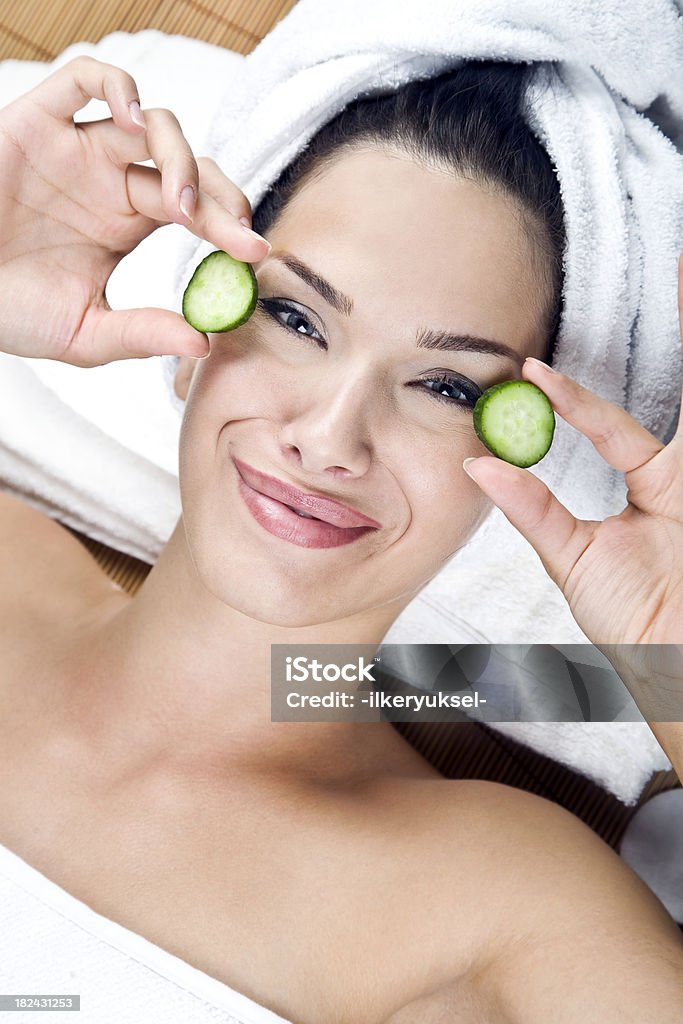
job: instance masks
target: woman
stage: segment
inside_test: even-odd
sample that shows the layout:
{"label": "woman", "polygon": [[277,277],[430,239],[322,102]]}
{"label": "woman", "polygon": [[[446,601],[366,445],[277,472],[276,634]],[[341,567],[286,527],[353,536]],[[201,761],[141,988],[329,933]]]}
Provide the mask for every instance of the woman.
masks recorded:
{"label": "woman", "polygon": [[[629,529],[629,565],[655,585],[659,558],[680,594],[680,480],[681,431],[666,449],[619,410],[525,357],[544,358],[556,318],[558,278],[539,256],[550,237],[546,221],[492,177],[429,165],[395,144],[366,141],[319,164],[268,221],[271,251],[238,225],[250,212],[247,200],[210,160],[194,159],[170,111],[145,111],[146,128],[135,129],[128,105],[139,101],[134,81],[119,69],[79,57],[1,113],[3,226],[0,272],[3,350],[90,366],[113,359],[167,353],[183,355],[175,387],[188,401],[180,439],[182,517],[142,588],[132,598],[110,582],[79,543],[56,523],[8,495],[0,502],[2,702],[8,740],[1,754],[0,842],[88,905],[291,1021],[567,1021],[680,1020],[683,1004],[683,942],[664,907],[596,835],[556,804],[497,783],[443,780],[387,723],[272,723],[269,716],[271,643],[379,643],[394,618],[481,523],[493,497],[535,546],[589,636],[606,643],[678,642],[668,609],[611,594],[601,580],[618,566],[611,537]],[[577,524],[530,476],[486,456],[463,473],[463,459],[484,455],[470,421],[475,395],[493,382],[522,374],[545,389],[559,413],[594,439],[610,462],[629,470],[636,499],[641,479],[651,482],[649,516],[626,514],[604,524]],[[256,267],[261,306],[241,329],[206,340],[170,311],[109,311],[103,289],[116,262],[159,224],[174,220]],[[114,120],[75,126],[72,115],[91,95],[108,100]],[[481,339],[443,352],[417,343],[431,328]],[[680,726],[661,726],[661,740],[681,773]],[[320,528],[286,505],[308,507],[338,523]],[[188,184],[197,202],[185,217],[175,204]],[[151,156],[159,169],[129,165]],[[638,679],[624,667],[623,676],[637,693]]]}

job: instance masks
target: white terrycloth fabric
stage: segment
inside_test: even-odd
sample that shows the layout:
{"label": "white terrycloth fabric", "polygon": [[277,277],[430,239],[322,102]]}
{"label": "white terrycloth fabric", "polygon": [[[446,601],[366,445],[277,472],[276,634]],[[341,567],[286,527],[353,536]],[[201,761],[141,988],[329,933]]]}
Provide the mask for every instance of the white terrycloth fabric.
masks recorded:
{"label": "white terrycloth fabric", "polygon": [[[80,995],[80,1010],[72,1012],[80,1024],[130,1024],[145,1021],[164,1024],[288,1024],[284,1018],[138,934],[96,912],[4,846],[0,845],[0,992],[19,995]],[[14,1010],[10,1019],[17,1024],[33,1024],[36,1010]]]}
{"label": "white terrycloth fabric", "polygon": [[[52,65],[14,61],[0,62],[0,104],[4,105],[80,52],[126,67],[136,77],[144,106],[173,108],[195,153],[213,155],[255,206],[265,189],[320,125],[356,95],[380,82],[385,88],[453,65],[457,55],[557,62],[553,87],[533,102],[534,123],[557,168],[568,213],[569,246],[565,294],[566,309],[556,365],[609,398],[622,402],[663,438],[675,422],[680,375],[675,286],[676,253],[683,245],[683,159],[654,121],[681,144],[683,105],[681,24],[671,3],[660,0],[644,9],[635,1],[594,5],[585,0],[565,4],[438,0],[367,4],[302,0],[248,58],[198,41],[152,31],[112,34],[96,44],[71,45]],[[171,360],[133,360],[87,370],[47,361],[0,356],[0,480],[36,507],[110,545],[153,562],[181,513],[176,473],[179,420],[165,394]],[[481,531],[405,610],[384,639],[389,642],[577,643],[586,640],[533,551],[496,511]],[[652,772],[670,765],[646,724],[509,723],[499,729],[585,773],[632,804]],[[175,224],[156,232],[118,266],[106,291],[112,307],[157,305],[179,311],[183,287],[198,260],[212,249]],[[576,432],[560,422],[552,452],[536,470],[578,516],[601,516],[623,507],[624,487]],[[76,120],[109,115],[106,105],[94,100]]]}

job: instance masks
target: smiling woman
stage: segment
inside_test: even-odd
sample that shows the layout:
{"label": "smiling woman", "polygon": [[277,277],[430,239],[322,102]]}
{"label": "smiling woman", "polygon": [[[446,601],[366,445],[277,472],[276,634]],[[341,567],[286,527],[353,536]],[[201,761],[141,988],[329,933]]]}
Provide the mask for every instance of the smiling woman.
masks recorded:
{"label": "smiling woman", "polygon": [[[0,855],[5,851],[2,900],[11,901],[16,922],[32,885],[42,907],[57,904],[52,951],[69,925],[84,923],[83,904],[100,914],[78,930],[100,941],[98,970],[115,940],[138,961],[212,998],[217,990],[233,1021],[435,1024],[444,1020],[620,1024],[625,1014],[677,1024],[683,1004],[681,934],[658,901],[597,836],[557,805],[498,784],[444,779],[386,721],[272,721],[271,650],[273,644],[368,644],[376,648],[403,607],[465,542],[492,507],[462,460],[485,452],[473,429],[472,407],[482,390],[519,372],[527,355],[548,356],[558,323],[561,207],[549,162],[521,122],[524,74],[519,68],[468,67],[362,108],[359,103],[312,146],[300,179],[291,174],[256,213],[273,247],[245,234],[237,219],[247,200],[211,161],[200,161],[193,230],[213,244],[218,234],[233,257],[255,264],[259,309],[229,334],[211,335],[210,354],[178,365],[176,394],[187,401],[180,435],[180,488],[183,514],[144,583],[133,596],[114,588],[65,530],[7,496],[0,502],[0,547],[7,584],[0,588]],[[0,112],[0,193],[8,198],[0,222],[12,258],[0,259],[0,288],[15,319],[0,318],[0,339],[21,355],[46,355],[87,366],[154,350],[202,353],[207,341],[174,313],[149,310],[113,311],[104,307],[104,287],[120,254],[175,217],[181,165],[198,169],[169,111],[146,111],[147,128],[130,120],[136,85],[123,71],[86,60],[67,65],[23,102]],[[563,415],[596,433],[621,412],[551,373],[550,398]],[[602,431],[607,454],[647,461],[647,433],[621,419],[615,432]],[[71,122],[85,95],[106,96],[117,119],[78,128]],[[57,222],[44,182],[54,179],[70,199]],[[631,547],[656,566],[670,553],[653,542]],[[552,504],[553,528],[571,551],[574,534]],[[154,153],[163,170],[129,165],[130,155]],[[23,934],[26,949],[36,948],[32,916]],[[101,215],[82,244],[91,206]],[[20,957],[13,935],[0,960]],[[593,572],[598,611],[609,608]],[[664,633],[681,619],[654,617]],[[677,509],[666,509],[668,537]],[[346,126],[375,124],[369,135]],[[522,498],[540,499],[525,482]],[[129,155],[112,162],[113,146]]]}
{"label": "smiling woman", "polygon": [[[481,62],[426,81],[412,81],[392,95],[355,101],[321,130],[255,209],[253,226],[269,235],[272,251],[255,265],[259,292],[256,314],[237,333],[211,336],[212,356],[195,367],[199,411],[190,395],[181,435],[181,488],[190,506],[207,470],[197,459],[211,393],[219,411],[228,397],[233,422],[222,437],[234,464],[236,454],[260,471],[288,463],[289,477],[327,487],[326,498],[353,498],[354,508],[382,523],[381,530],[325,528],[253,495],[246,503],[261,523],[302,547],[323,548],[354,544],[335,573],[334,593],[324,584],[331,567],[320,558],[292,568],[288,551],[233,550],[221,520],[185,518],[185,530],[196,564],[202,563],[216,593],[237,602],[277,625],[296,626],[352,617],[362,633],[381,637],[404,607],[464,544],[492,506],[462,472],[463,459],[487,452],[472,429],[472,408],[486,387],[518,375],[525,356],[549,357],[559,325],[564,237],[559,187],[547,156],[523,120],[523,98],[529,67]],[[236,595],[214,557],[227,544],[240,581],[250,570],[271,583],[251,598]],[[195,363],[182,359],[176,379],[176,394],[185,399]],[[260,445],[240,437],[249,421],[259,424]],[[312,494],[299,491],[299,513],[312,503]],[[286,605],[278,597],[288,585]]]}
{"label": "smiling woman", "polygon": [[[509,283],[529,276],[530,246],[509,200],[411,160],[370,148],[346,153],[289,200],[269,232],[273,252],[255,266],[260,294],[257,312],[237,333],[211,336],[212,355],[197,366],[193,391],[189,396],[180,439],[180,490],[190,509],[200,509],[193,496],[206,486],[208,466],[201,461],[201,438],[217,432],[228,408],[231,422],[221,434],[227,460],[237,456],[255,468],[280,477],[286,462],[290,484],[312,482],[326,497],[344,501],[383,525],[363,534],[335,534],[330,542],[356,540],[336,569],[334,591],[326,585],[331,566],[321,556],[293,568],[288,550],[243,543],[237,554],[226,531],[225,512],[217,520],[185,515],[185,530],[197,565],[202,565],[217,594],[241,606],[255,599],[250,612],[282,626],[310,625],[342,617],[386,631],[401,609],[469,537],[491,506],[462,472],[463,459],[486,451],[472,429],[472,408],[484,388],[519,373],[519,363],[526,355],[543,353],[545,338],[538,329],[539,305],[531,315]],[[318,547],[319,527],[285,516],[305,545]],[[250,570],[269,583],[247,596],[241,582]],[[314,272],[317,288],[292,269],[290,254]],[[215,555],[229,549],[236,573],[227,578]],[[290,592],[286,605],[278,598],[288,583]],[[401,196],[401,217],[396,216],[396,197]],[[485,336],[487,344],[466,339]]]}

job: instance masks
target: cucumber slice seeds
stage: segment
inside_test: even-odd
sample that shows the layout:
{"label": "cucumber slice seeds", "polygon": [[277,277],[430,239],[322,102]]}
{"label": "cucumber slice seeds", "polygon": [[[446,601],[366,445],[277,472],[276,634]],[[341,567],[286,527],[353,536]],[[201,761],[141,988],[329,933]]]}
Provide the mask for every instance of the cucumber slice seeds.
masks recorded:
{"label": "cucumber slice seeds", "polygon": [[549,399],[536,385],[524,380],[509,380],[497,384],[485,390],[475,404],[473,415],[474,428],[479,438],[492,453],[507,462],[522,468],[527,468],[543,458],[551,446],[555,427],[555,414]]}
{"label": "cucumber slice seeds", "polygon": [[258,295],[257,280],[251,264],[237,260],[222,250],[216,250],[203,259],[195,270],[183,294],[182,313],[187,322],[197,330],[206,333],[219,333],[232,330],[247,321],[256,307]]}

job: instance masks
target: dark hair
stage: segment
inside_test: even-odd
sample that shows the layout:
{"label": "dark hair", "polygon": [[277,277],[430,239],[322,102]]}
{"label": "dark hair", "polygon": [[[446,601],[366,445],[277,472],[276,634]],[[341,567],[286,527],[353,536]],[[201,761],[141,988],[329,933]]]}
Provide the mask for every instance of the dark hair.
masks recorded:
{"label": "dark hair", "polygon": [[401,151],[421,163],[450,171],[518,201],[524,214],[523,223],[535,254],[535,269],[548,300],[544,313],[549,362],[554,350],[562,312],[563,266],[565,231],[560,188],[548,154],[530,128],[525,116],[526,89],[531,75],[548,65],[470,60],[436,77],[410,81],[395,91],[367,93],[350,103],[314,135],[308,144],[282,172],[253,211],[253,230],[266,235],[293,195],[321,173],[344,149],[351,150],[369,144]]}

